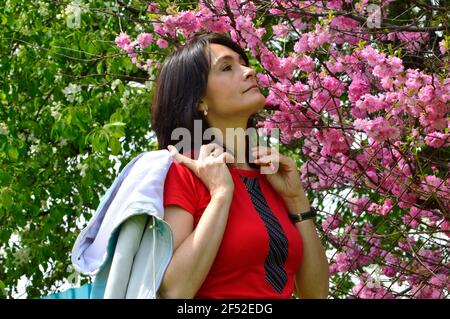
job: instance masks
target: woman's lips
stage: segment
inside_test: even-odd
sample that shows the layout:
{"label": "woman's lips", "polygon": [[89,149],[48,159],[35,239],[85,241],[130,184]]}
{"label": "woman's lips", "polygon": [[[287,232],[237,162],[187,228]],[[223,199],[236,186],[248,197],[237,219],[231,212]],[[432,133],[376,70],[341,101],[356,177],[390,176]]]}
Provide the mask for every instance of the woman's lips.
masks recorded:
{"label": "woman's lips", "polygon": [[245,93],[253,89],[258,89],[258,87],[256,86],[251,86],[251,87],[244,91],[243,93]]}

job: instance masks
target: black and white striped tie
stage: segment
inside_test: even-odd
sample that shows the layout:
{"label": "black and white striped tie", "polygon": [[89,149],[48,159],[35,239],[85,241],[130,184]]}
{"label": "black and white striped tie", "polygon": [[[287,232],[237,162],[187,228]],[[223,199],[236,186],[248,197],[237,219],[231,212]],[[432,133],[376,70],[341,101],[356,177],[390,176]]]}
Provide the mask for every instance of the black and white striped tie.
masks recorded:
{"label": "black and white striped tie", "polygon": [[279,293],[281,293],[287,282],[287,274],[284,266],[288,253],[288,240],[278,220],[268,205],[261,191],[257,178],[250,178],[241,176],[251,197],[252,202],[254,206],[265,226],[269,236],[269,252],[267,257],[266,257],[264,266],[266,274],[266,279],[273,288]]}

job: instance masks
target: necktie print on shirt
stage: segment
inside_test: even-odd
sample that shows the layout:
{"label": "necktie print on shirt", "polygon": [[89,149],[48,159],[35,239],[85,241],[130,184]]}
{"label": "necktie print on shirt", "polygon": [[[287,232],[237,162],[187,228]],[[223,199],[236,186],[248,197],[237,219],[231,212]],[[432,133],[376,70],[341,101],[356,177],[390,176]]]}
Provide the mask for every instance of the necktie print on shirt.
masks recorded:
{"label": "necktie print on shirt", "polygon": [[268,205],[264,196],[261,191],[257,178],[249,178],[241,176],[250,195],[253,204],[264,224],[269,236],[269,251],[264,264],[266,275],[266,279],[271,286],[275,289],[277,293],[281,293],[283,290],[287,282],[287,274],[284,265],[286,261],[288,253],[288,239],[278,220]]}

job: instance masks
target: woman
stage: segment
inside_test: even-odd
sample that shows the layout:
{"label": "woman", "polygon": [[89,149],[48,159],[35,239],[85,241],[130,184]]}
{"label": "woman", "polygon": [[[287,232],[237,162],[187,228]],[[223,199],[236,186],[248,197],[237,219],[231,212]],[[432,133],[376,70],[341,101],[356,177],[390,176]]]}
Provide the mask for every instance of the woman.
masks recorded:
{"label": "woman", "polygon": [[[165,220],[171,225],[174,241],[174,253],[163,279],[160,291],[162,297],[171,298],[291,298],[293,294],[301,298],[326,298],[328,294],[328,266],[324,250],[318,238],[313,220],[298,221],[291,216],[310,211],[309,202],[302,188],[295,163],[292,159],[278,154],[275,149],[260,146],[251,153],[256,159],[255,163],[250,163],[248,138],[241,136],[226,138],[226,128],[241,129],[238,134],[244,135],[246,129],[254,126],[255,115],[264,107],[265,99],[257,87],[255,73],[242,49],[225,35],[213,33],[198,36],[167,58],[161,70],[154,99],[152,124],[157,136],[160,149],[168,148],[173,154],[174,162],[167,174],[164,191]],[[186,128],[194,137],[194,120],[201,121],[203,131],[211,129],[218,133],[220,143],[210,143],[202,138],[200,148],[193,147],[193,152],[178,153],[173,145],[178,141],[172,139],[171,133],[178,127]],[[278,158],[279,170],[269,175],[260,174],[259,166],[272,165]]]}

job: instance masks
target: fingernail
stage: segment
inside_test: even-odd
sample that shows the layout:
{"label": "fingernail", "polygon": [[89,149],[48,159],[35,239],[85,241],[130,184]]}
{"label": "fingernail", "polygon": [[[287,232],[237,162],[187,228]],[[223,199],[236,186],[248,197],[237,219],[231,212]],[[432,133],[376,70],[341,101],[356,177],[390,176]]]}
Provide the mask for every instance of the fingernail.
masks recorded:
{"label": "fingernail", "polygon": [[273,163],[271,161],[270,163],[270,167],[272,171],[275,171],[275,167]]}

